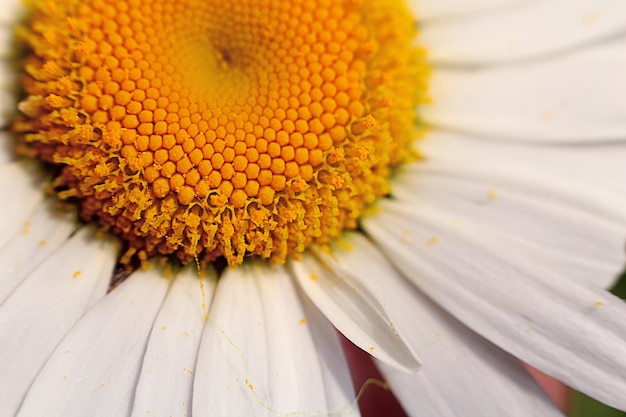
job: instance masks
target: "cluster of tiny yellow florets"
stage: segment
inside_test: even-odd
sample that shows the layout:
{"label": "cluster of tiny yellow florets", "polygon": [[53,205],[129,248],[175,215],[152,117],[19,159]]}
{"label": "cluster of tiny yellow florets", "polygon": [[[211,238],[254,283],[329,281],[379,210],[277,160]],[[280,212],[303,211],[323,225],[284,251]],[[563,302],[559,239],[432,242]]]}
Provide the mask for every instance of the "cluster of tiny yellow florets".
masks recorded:
{"label": "cluster of tiny yellow florets", "polygon": [[38,2],[28,24],[18,31],[29,51],[24,63],[23,86],[27,96],[20,105],[21,116],[14,123],[24,149],[43,160],[61,166],[53,185],[61,197],[78,199],[82,220],[96,221],[124,238],[133,254],[175,254],[185,263],[197,257],[210,260],[223,255],[232,266],[250,254],[280,262],[310,245],[327,243],[345,228],[355,228],[365,206],[388,192],[388,177],[393,166],[410,158],[409,145],[415,137],[415,109],[424,95],[425,68],[421,51],[413,46],[416,25],[400,0],[90,0],[51,0]]}

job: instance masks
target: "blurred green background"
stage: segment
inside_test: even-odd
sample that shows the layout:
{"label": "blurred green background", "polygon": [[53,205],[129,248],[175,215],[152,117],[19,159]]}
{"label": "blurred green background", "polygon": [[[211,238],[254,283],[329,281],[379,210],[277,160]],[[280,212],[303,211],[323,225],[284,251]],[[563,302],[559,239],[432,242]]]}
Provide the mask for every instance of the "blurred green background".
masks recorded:
{"label": "blurred green background", "polygon": [[[598,402],[580,393],[574,392],[571,398],[571,404],[570,409],[572,410],[570,414],[571,417],[626,417],[626,412],[616,410]],[[619,281],[612,290],[612,292],[623,299],[626,299],[626,273],[621,276]]]}

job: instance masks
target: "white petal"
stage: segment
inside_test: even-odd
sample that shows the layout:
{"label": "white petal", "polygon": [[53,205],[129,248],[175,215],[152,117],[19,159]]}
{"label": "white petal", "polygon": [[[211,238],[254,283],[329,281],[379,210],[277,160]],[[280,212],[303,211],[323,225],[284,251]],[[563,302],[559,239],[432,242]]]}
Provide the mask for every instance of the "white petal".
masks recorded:
{"label": "white petal", "polygon": [[455,19],[443,20],[423,27],[420,40],[428,49],[430,59],[437,63],[471,65],[535,58],[547,54],[574,49],[624,33],[626,29],[626,4],[621,0],[547,0],[520,2],[510,6],[470,16],[464,15]]}
{"label": "white petal", "polygon": [[[15,159],[15,156],[13,148],[14,146],[14,140],[11,135],[4,131],[0,131],[0,167],[10,162]],[[1,111],[3,106],[2,102],[1,93],[0,95],[0,130],[3,122],[6,124],[6,122],[3,118]],[[2,70],[2,66],[0,63],[0,73]]]}
{"label": "white petal", "polygon": [[[325,366],[310,333],[306,314],[291,279],[283,267],[275,266],[271,268],[258,264],[244,265],[234,270],[227,270],[220,279],[208,321],[204,330],[198,360],[194,385],[193,415],[197,417],[229,415],[238,416],[268,416],[298,414],[324,414],[328,412],[328,405],[325,382],[327,375],[321,370]],[[337,381],[346,380],[346,375],[339,375]],[[345,373],[345,367],[332,370]],[[345,407],[352,407],[349,402]]]}
{"label": "white petal", "polygon": [[626,136],[626,61],[626,36],[618,40],[573,55],[562,55],[521,65],[489,67],[475,70],[444,68],[433,71],[429,92],[433,99],[433,104],[424,107],[419,114],[427,123],[453,130],[471,132],[491,137],[546,142],[585,142],[622,141]]}
{"label": "white petal", "polygon": [[387,200],[380,203],[380,214],[363,220],[363,226],[399,269],[431,298],[475,331],[500,347],[547,374],[614,407],[626,409],[626,331],[626,306],[622,301],[603,290],[573,282],[558,271],[536,264],[523,252],[516,252],[514,243],[503,234],[467,219],[451,218],[445,214],[413,203],[403,203]]}
{"label": "white petal", "polygon": [[532,157],[534,168],[550,172],[554,175],[571,176],[577,181],[587,182],[605,180],[600,185],[602,189],[609,187],[623,195],[626,191],[626,172],[623,168],[626,158],[626,147],[624,143],[569,145],[532,144],[506,141],[496,141],[480,136],[452,132],[430,131],[424,140],[416,141],[416,148],[425,155],[425,160],[438,159],[450,159],[469,166],[476,159],[476,165],[512,165],[511,169],[524,169],[523,164],[516,163],[520,159],[526,163],[525,169],[529,170],[528,163]]}
{"label": "white petal", "polygon": [[358,276],[327,259],[316,260],[310,255],[303,255],[302,261],[292,261],[290,265],[302,289],[320,310],[336,328],[357,346],[390,365],[408,372],[416,372],[420,366],[420,360],[399,334],[393,321],[378,300],[376,295],[366,286]]}
{"label": "white petal", "polygon": [[[13,61],[6,58],[8,54],[12,54],[15,47],[13,43],[13,31],[7,29],[0,24],[0,163],[14,158],[14,153],[13,149],[14,143],[14,138],[7,131],[10,122],[17,109],[18,83]],[[3,9],[5,4],[2,4]]]}
{"label": "white petal", "polygon": [[13,30],[13,25],[15,25],[25,12],[24,7],[24,3],[19,0],[2,0],[2,7],[0,10],[0,32],[11,31]]}
{"label": "white petal", "polygon": [[445,134],[435,134],[421,143],[427,159],[403,168],[394,179],[393,195],[400,199],[426,205],[448,215],[452,219],[470,219],[485,228],[497,230],[513,242],[515,252],[524,251],[534,262],[558,270],[572,280],[602,287],[611,286],[623,268],[625,259],[624,242],[626,234],[626,168],[626,144],[588,147],[540,147],[482,141]]}
{"label": "white petal", "polygon": [[[18,93],[18,79],[15,69],[15,61],[19,51],[16,51],[15,38],[14,34],[16,25],[23,18],[24,10],[22,2],[18,0],[2,0],[0,10],[0,129],[6,128],[9,123],[11,117],[16,111],[16,101]],[[6,160],[7,156],[12,155],[12,149],[13,139],[5,132],[0,132],[0,162]]]}
{"label": "white petal", "polygon": [[506,7],[525,0],[473,0],[470,2],[466,0],[411,0],[409,3],[416,14],[419,22],[434,19],[455,17],[461,19],[468,18],[467,14],[488,11],[495,8]]}
{"label": "white petal", "polygon": [[[16,106],[16,102],[14,93],[8,91],[0,86],[0,129],[7,129],[7,128],[14,113],[14,107]],[[14,138],[5,132],[0,132],[0,140],[4,141],[0,145],[0,162],[4,162],[15,158],[13,147]],[[2,63],[0,63],[0,72],[2,72]]]}
{"label": "white petal", "polygon": [[[7,58],[8,55],[15,55],[14,34],[13,29],[9,30],[0,23],[0,163],[14,159],[14,149],[15,141],[13,136],[8,133],[8,128],[13,117],[17,110],[17,102],[19,87],[18,75],[15,70],[15,56],[11,58]],[[4,9],[4,3],[1,8]]]}
{"label": "white petal", "polygon": [[303,305],[308,327],[319,358],[319,363],[324,365],[321,368],[326,397],[327,409],[338,415],[348,414],[355,417],[359,417],[360,413],[356,404],[353,384],[351,380],[350,371],[339,339],[335,329],[307,296],[303,293]]}
{"label": "white petal", "polygon": [[10,237],[10,241],[0,248],[0,305],[22,281],[32,271],[51,255],[70,235],[78,227],[70,219],[74,216],[68,213],[63,214],[51,207],[50,200],[38,205],[35,210],[22,225],[22,230]]}
{"label": "white petal", "polygon": [[[14,29],[13,25],[5,23],[6,18],[5,13],[4,2],[3,0],[0,15],[0,87],[3,93],[10,91],[7,84],[1,82],[10,76],[9,58],[14,55],[15,46],[14,41]],[[4,124],[6,119],[3,119],[7,112],[4,106],[5,103],[0,102],[0,109],[3,109],[0,113],[0,121]],[[17,20],[16,16],[12,16],[12,20]]]}
{"label": "white petal", "polygon": [[153,323],[169,286],[169,282],[157,268],[149,271],[136,272],[103,299],[79,321],[55,350],[28,392],[18,416],[23,417],[38,417],[43,415],[52,417],[121,416],[130,414],[133,395],[147,342]]}
{"label": "white petal", "polygon": [[421,371],[413,375],[407,375],[379,362],[378,364],[394,392],[410,415],[425,417],[479,416],[484,417],[516,416],[543,417],[562,415],[557,408],[516,359],[483,339],[435,305],[406,281],[384,257],[380,251],[361,234],[349,233],[344,237],[346,245],[334,245],[333,255],[338,263],[361,277],[394,316],[399,329],[404,330],[410,343],[419,351],[425,362]]}
{"label": "white petal", "polygon": [[34,169],[34,163],[28,165],[22,161],[18,161],[0,166],[0,206],[0,229],[2,232],[0,235],[0,247],[2,247],[16,234],[26,226],[24,223],[28,217],[42,201],[44,197],[41,181],[41,178],[29,171],[29,168]]}
{"label": "white petal", "polygon": [[199,278],[197,268],[193,264],[179,272],[157,316],[144,357],[141,371],[135,394],[132,416],[161,415],[165,416],[176,415],[191,415],[193,377],[195,370],[198,350],[204,325],[212,299],[217,278],[215,271],[211,269],[207,278]]}
{"label": "white petal", "polygon": [[0,401],[3,411],[10,415],[15,413],[35,377],[56,346],[94,301],[105,295],[114,265],[116,253],[116,245],[109,239],[95,239],[91,228],[84,228],[63,245],[55,254],[28,276],[25,280],[0,308],[0,357],[11,360],[0,361]]}

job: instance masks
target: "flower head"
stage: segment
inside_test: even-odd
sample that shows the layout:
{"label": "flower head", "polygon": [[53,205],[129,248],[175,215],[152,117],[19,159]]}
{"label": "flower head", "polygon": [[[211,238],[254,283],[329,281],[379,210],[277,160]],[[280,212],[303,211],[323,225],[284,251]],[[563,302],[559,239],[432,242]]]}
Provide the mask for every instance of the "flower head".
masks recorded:
{"label": "flower head", "polygon": [[211,261],[223,255],[232,266],[240,263],[247,254],[282,262],[313,244],[326,244],[347,228],[354,229],[365,206],[389,192],[388,180],[392,167],[411,157],[410,143],[416,138],[415,109],[423,94],[425,72],[422,52],[412,44],[417,27],[403,2],[238,2],[237,7],[202,1],[174,4],[165,0],[148,3],[120,1],[114,2],[39,2],[29,22],[20,32],[28,47],[23,83],[27,96],[20,105],[22,115],[14,125],[28,151],[47,162],[61,165],[53,184],[62,198],[79,198],[82,220],[94,220],[124,238],[131,254],[139,250],[141,257],[174,253],[185,263],[199,257]]}

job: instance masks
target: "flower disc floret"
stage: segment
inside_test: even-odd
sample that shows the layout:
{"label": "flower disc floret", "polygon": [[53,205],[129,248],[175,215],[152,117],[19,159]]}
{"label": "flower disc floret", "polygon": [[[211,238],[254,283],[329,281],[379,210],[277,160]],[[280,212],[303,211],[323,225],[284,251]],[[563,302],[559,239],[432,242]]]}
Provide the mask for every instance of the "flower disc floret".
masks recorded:
{"label": "flower disc floret", "polygon": [[413,46],[416,29],[410,14],[400,0],[343,1],[193,0],[50,0],[37,3],[29,21],[18,33],[29,49],[24,64],[23,85],[26,95],[13,128],[21,135],[21,148],[45,161],[59,166],[53,185],[60,198],[77,200],[83,221],[95,221],[119,235],[128,245],[130,254],[176,254],[184,263],[196,258],[211,260],[223,255],[233,266],[249,254],[281,262],[315,244],[326,244],[345,228],[357,228],[357,220],[367,205],[388,192],[391,168],[411,157],[410,144],[416,136],[414,107],[424,98],[425,69],[422,51]]}

